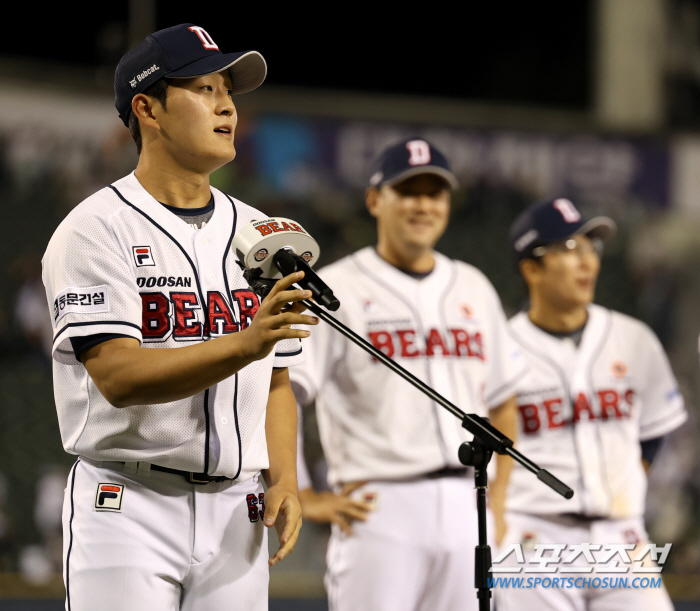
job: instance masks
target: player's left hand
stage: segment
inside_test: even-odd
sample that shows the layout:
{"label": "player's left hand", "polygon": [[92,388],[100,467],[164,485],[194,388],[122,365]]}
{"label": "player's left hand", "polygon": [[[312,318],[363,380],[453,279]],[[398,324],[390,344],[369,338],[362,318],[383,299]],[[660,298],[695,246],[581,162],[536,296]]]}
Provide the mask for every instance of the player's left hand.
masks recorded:
{"label": "player's left hand", "polygon": [[269,528],[274,525],[277,530],[280,546],[274,556],[269,559],[269,565],[273,566],[292,552],[297,540],[302,523],[301,508],[296,491],[277,484],[268,488],[265,497],[265,514],[264,525]]}

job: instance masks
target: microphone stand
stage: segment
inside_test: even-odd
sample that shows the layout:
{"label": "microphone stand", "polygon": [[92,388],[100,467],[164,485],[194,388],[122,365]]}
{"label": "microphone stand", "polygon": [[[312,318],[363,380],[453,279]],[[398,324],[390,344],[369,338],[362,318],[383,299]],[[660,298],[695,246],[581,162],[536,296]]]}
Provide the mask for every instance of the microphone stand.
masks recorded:
{"label": "microphone stand", "polygon": [[[567,499],[573,497],[573,490],[550,473],[533,462],[513,447],[513,441],[490,424],[488,419],[474,414],[467,414],[370,343],[312,301],[304,300],[301,304],[366,352],[407,381],[424,394],[461,420],[461,426],[474,435],[474,439],[461,445],[457,454],[461,463],[475,468],[475,482],[477,493],[478,531],[478,544],[475,551],[475,583],[480,611],[489,611],[492,594],[488,581],[491,568],[491,550],[487,540],[487,514],[486,491],[488,487],[487,466],[494,452],[503,455],[508,455],[537,476],[539,480]],[[323,302],[332,304],[331,309],[336,310],[340,304],[330,290],[309,266],[298,263],[304,260],[291,251],[282,249],[274,255],[274,262],[284,276],[297,271],[305,271],[306,276],[298,284],[316,294],[323,295]]]}

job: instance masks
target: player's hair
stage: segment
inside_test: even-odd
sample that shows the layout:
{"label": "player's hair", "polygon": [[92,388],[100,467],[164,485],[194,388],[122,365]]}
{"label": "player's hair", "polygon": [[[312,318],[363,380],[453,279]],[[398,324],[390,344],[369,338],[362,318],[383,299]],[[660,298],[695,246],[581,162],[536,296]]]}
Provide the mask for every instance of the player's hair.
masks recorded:
{"label": "player's hair", "polygon": [[[166,106],[167,91],[170,79],[162,78],[142,92],[143,94],[156,99],[162,106],[165,110]],[[140,154],[142,147],[142,140],[139,120],[132,111],[129,116],[128,125],[129,131],[132,138],[136,142],[137,153]]]}

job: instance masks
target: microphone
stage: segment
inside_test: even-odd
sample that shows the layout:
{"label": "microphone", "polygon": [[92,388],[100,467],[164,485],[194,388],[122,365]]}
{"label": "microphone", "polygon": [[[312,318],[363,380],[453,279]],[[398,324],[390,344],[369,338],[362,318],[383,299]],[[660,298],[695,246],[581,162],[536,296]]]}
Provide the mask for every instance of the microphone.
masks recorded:
{"label": "microphone", "polygon": [[331,290],[310,267],[318,260],[320,252],[319,244],[297,223],[287,218],[275,217],[250,223],[242,228],[234,235],[231,246],[237,257],[237,262],[243,271],[244,277],[254,292],[264,299],[279,279],[294,272],[303,271],[305,276],[296,283],[302,288],[311,291],[315,301],[332,311],[338,310],[340,303]]}

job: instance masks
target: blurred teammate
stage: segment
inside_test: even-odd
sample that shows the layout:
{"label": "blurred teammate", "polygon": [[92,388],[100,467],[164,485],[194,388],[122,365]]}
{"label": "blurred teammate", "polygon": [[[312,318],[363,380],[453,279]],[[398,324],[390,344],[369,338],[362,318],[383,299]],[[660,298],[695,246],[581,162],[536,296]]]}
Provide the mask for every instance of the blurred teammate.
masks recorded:
{"label": "blurred teammate", "polygon": [[[643,544],[649,540],[643,522],[646,476],[643,463],[651,463],[663,437],[687,419],[682,398],[661,344],[646,324],[592,303],[599,270],[601,240],[611,234],[615,227],[611,219],[601,216],[586,222],[568,199],[558,199],[529,207],[513,224],[509,232],[514,254],[529,292],[530,307],[510,320],[511,328],[529,364],[529,374],[518,384],[518,449],[574,489],[574,499],[567,500],[537,482],[517,463],[513,469],[507,495],[507,533],[503,545],[522,543],[526,562],[532,558],[535,544]],[[629,610],[670,611],[673,607],[664,589],[632,589],[632,579],[640,574],[606,571],[602,563],[596,569],[600,573],[558,574],[547,577],[629,577],[630,588],[580,588],[497,589],[498,610],[617,611]],[[593,566],[581,555],[572,564],[554,563],[558,569],[588,569]],[[571,547],[561,555],[562,559],[571,556]],[[516,562],[512,556],[502,566]]]}
{"label": "blurred teammate", "polygon": [[[458,462],[458,447],[468,436],[457,419],[324,323],[304,345],[307,361],[290,373],[295,394],[302,405],[315,399],[322,446],[329,466],[329,481],[336,491],[368,504],[373,508],[362,522],[363,505],[357,507],[359,519],[352,524],[352,533],[335,521],[328,550],[326,584],[331,610],[420,610],[463,611],[477,608],[473,561],[477,533],[473,474]],[[376,160],[366,193],[367,208],[377,222],[377,246],[365,248],[323,269],[320,274],[342,302],[337,318],[464,410],[490,416],[494,424],[512,437],[515,423],[514,387],[523,370],[522,359],[507,332],[507,325],[497,294],[483,274],[470,265],[449,259],[433,249],[449,223],[450,193],[457,183],[443,155],[425,140],[413,138],[388,147]],[[499,518],[510,464],[499,456],[497,481],[492,482],[491,505]]]}
{"label": "blurred teammate", "polygon": [[[53,314],[54,387],[62,438],[66,451],[80,456],[68,478],[63,515],[67,609],[74,611],[150,610],[163,611],[266,610],[269,573],[265,526],[277,526],[281,547],[269,563],[274,564],[292,551],[301,524],[295,469],[296,407],[286,368],[303,360],[298,340],[310,332],[289,327],[293,324],[316,324],[298,304],[282,312],[282,307],[312,294],[289,288],[299,274],[281,280],[262,304],[248,287],[229,247],[236,229],[265,215],[210,186],[209,174],[235,158],[234,138],[237,116],[231,95],[255,89],[265,79],[266,65],[259,52],[222,54],[204,28],[184,23],[150,35],[121,59],[115,74],[116,106],[141,155],[135,172],[89,197],[72,211],[53,235],[43,260],[45,289]],[[263,493],[261,471],[269,487]]]}

